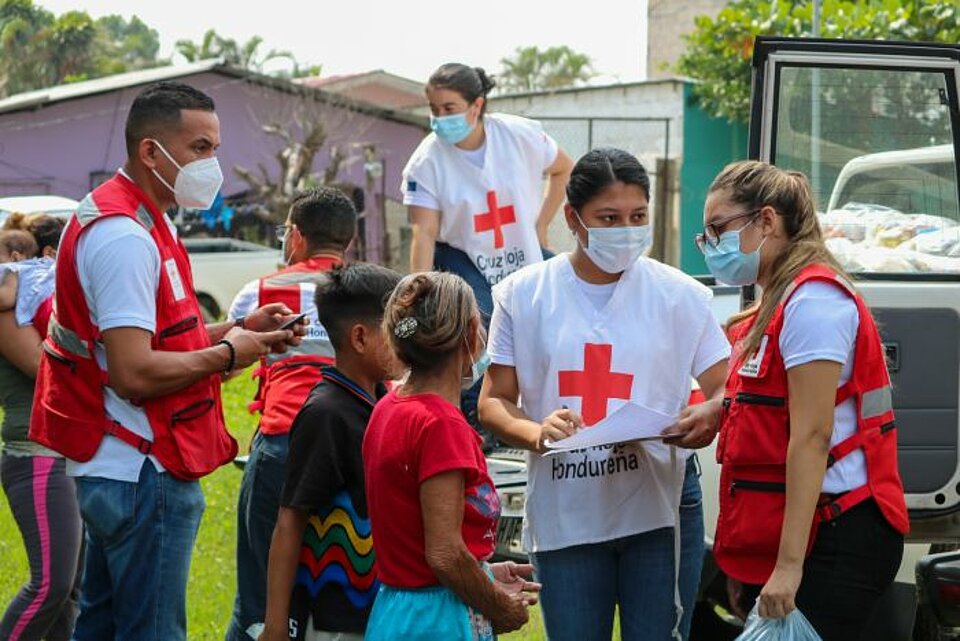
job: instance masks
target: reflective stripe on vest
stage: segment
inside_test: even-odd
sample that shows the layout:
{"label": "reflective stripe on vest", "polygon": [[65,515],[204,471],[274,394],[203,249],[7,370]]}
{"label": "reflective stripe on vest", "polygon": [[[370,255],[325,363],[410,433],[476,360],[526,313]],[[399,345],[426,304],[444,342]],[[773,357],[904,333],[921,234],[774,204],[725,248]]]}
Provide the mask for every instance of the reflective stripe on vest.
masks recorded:
{"label": "reflective stripe on vest", "polygon": [[[269,353],[261,359],[261,365],[253,374],[259,381],[256,397],[249,405],[249,411],[261,413],[259,428],[265,434],[277,435],[289,432],[292,422],[310,391],[321,378],[321,367],[334,364],[335,352],[329,340],[305,340],[281,354]],[[340,257],[319,254],[259,280],[257,308],[272,303],[283,303],[295,313],[302,312],[302,300],[308,294],[312,297],[315,286],[327,271],[340,264]],[[318,320],[311,317],[312,324]]]}
{"label": "reflective stripe on vest", "polygon": [[41,355],[29,437],[75,461],[89,461],[96,453],[105,435],[111,435],[143,453],[153,454],[171,475],[184,480],[196,480],[234,458],[238,447],[225,428],[220,397],[220,376],[214,373],[170,395],[140,400],[137,404],[143,411],[152,431],[152,442],[106,416],[103,388],[109,384],[108,373],[100,368],[93,351],[100,332],[91,320],[77,270],[76,255],[79,238],[97,222],[113,216],[125,216],[145,227],[156,245],[162,262],[156,300],[156,329],[150,343],[153,351],[184,352],[207,348],[211,345],[193,289],[190,262],[183,245],[175,238],[161,212],[155,208],[146,194],[129,179],[118,174],[83,199],[75,216],[67,223],[58,251],[55,294],[55,309]]}
{"label": "reflective stripe on vest", "polygon": [[857,432],[829,450],[828,465],[860,449],[866,458],[867,484],[836,497],[826,497],[816,514],[808,542],[812,545],[818,522],[833,519],[864,500],[874,499],[887,521],[900,532],[907,532],[909,525],[897,463],[896,438],[890,382],[880,337],[868,308],[848,282],[823,264],[806,267],[788,288],[764,332],[762,355],[738,361],[739,343],[748,335],[756,316],[731,331],[736,344],[728,377],[717,454],[721,467],[720,508],[713,556],[726,574],[745,583],[764,584],[772,571],[778,554],[785,504],[786,454],[789,441],[789,395],[787,375],[779,345],[786,305],[797,288],[805,282],[818,281],[837,285],[856,301],[860,319],[854,351],[856,356],[850,381],[836,391],[836,405],[853,398],[858,408]]}

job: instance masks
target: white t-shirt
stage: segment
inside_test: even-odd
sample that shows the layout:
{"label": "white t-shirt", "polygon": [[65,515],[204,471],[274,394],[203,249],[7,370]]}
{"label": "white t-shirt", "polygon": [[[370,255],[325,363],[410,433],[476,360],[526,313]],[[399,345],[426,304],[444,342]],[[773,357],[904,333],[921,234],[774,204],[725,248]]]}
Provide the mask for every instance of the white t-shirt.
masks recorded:
{"label": "white t-shirt", "polygon": [[435,134],[429,134],[416,149],[404,169],[401,187],[406,205],[416,205],[439,211],[441,215],[438,239],[466,253],[491,285],[526,265],[542,261],[542,257],[536,232],[536,222],[542,200],[543,173],[555,161],[558,151],[557,145],[536,121],[504,114],[488,114],[484,120],[486,138],[482,163],[478,165],[456,147],[440,140]]}
{"label": "white t-shirt", "polygon": [[[689,400],[690,378],[729,358],[730,347],[710,307],[711,291],[679,271],[644,257],[623,273],[607,303],[599,308],[586,295],[566,253],[522,270],[493,288],[494,307],[488,347],[492,363],[515,367],[523,411],[536,422],[565,405],[581,413],[588,427],[630,401],[676,416]],[[676,524],[675,502],[683,479],[683,466],[671,465],[669,449],[661,443],[646,443],[641,446],[625,445],[544,456],[531,453],[528,459],[528,481],[523,538],[525,549],[535,552],[615,539]]]}
{"label": "white t-shirt", "polygon": [[[309,321],[306,332],[299,346],[289,348],[282,354],[269,354],[266,359],[269,365],[293,356],[310,355],[334,358],[335,354],[327,332],[321,323],[315,301],[316,283],[309,279],[315,274],[295,272],[280,277],[287,276],[291,283],[295,282],[300,287],[300,301],[297,313],[306,313]],[[259,298],[260,278],[247,283],[234,298],[228,313],[228,320],[234,320],[249,315],[261,306]]]}
{"label": "white t-shirt", "polygon": [[[159,249],[147,230],[127,216],[113,216],[95,223],[81,235],[77,245],[76,261],[81,287],[93,321],[101,331],[122,327],[134,327],[154,333],[156,328],[156,298],[161,266]],[[67,473],[71,476],[98,477],[129,482],[137,482],[145,456],[134,448],[114,437],[106,435],[92,460],[82,463],[67,459]],[[144,410],[119,397],[110,387],[104,387],[105,408],[108,415],[128,429],[146,439],[153,440],[153,433]],[[107,369],[106,354],[102,342],[95,345],[95,355],[101,368]],[[163,471],[162,465],[151,454],[150,459],[159,471]],[[175,236],[177,230],[164,215],[164,220]]]}
{"label": "white t-shirt", "polygon": [[[781,353],[787,370],[814,361],[823,360],[842,363],[839,387],[849,381],[853,370],[855,341],[859,325],[859,314],[855,301],[836,286],[827,283],[813,281],[801,285],[793,294],[785,309],[784,322],[779,340]],[[826,472],[821,491],[828,493],[838,493],[858,488],[868,482],[864,452],[859,449],[836,461]],[[848,399],[836,407],[831,445],[836,445],[857,432],[857,415],[855,399]]]}
{"label": "white t-shirt", "polygon": [[486,143],[484,142],[479,148],[471,150],[456,148],[470,163],[479,168],[482,168],[484,163],[486,152]]}
{"label": "white t-shirt", "polygon": [[607,305],[617,287],[617,282],[606,284],[597,284],[589,283],[578,278],[580,289],[590,301],[596,309],[601,310]]}
{"label": "white t-shirt", "polygon": [[53,293],[55,281],[55,263],[53,259],[45,257],[40,257],[0,265],[0,281],[4,280],[7,272],[14,272],[18,277],[15,308],[15,320],[18,326],[24,326],[31,325],[40,305],[50,297]]}

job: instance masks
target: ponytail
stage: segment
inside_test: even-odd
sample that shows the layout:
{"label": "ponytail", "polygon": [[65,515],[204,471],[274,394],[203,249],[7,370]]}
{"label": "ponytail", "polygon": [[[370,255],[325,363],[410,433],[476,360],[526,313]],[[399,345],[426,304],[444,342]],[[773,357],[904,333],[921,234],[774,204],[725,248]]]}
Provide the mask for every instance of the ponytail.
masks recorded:
{"label": "ponytail", "polygon": [[771,267],[771,274],[760,301],[751,308],[732,317],[728,323],[728,327],[756,314],[756,321],[743,343],[739,358],[744,359],[758,349],[764,332],[786,290],[802,269],[812,264],[820,263],[825,264],[842,276],[846,277],[844,270],[826,247],[817,216],[812,190],[806,176],[801,172],[783,170],[767,163],[755,161],[741,161],[727,166],[714,180],[708,193],[721,191],[733,203],[743,206],[749,210],[757,210],[770,205],[782,219],[787,239],[786,249],[775,260]]}
{"label": "ponytail", "polygon": [[455,91],[469,103],[473,103],[479,97],[485,98],[480,112],[481,118],[486,111],[488,94],[496,85],[495,79],[487,74],[483,68],[477,67],[472,67],[459,63],[446,63],[438,68],[430,77],[427,84],[430,87]]}

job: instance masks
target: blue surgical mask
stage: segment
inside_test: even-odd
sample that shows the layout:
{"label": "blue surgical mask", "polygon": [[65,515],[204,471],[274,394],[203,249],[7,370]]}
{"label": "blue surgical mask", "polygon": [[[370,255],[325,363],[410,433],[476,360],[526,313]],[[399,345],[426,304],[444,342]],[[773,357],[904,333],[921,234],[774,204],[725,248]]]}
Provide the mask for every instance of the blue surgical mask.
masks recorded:
{"label": "blue surgical mask", "polygon": [[461,386],[463,390],[469,390],[482,379],[490,364],[491,360],[485,346],[479,356],[472,362],[470,376],[462,376]]}
{"label": "blue surgical mask", "polygon": [[758,278],[760,258],[760,251],[766,239],[762,241],[755,251],[748,253],[741,252],[741,232],[753,223],[749,223],[742,228],[725,232],[720,236],[716,247],[708,243],[704,246],[705,261],[709,270],[718,281],[731,286],[744,286],[756,283]]}
{"label": "blue surgical mask", "polygon": [[431,116],[430,121],[432,131],[441,139],[450,144],[454,145],[464,140],[473,130],[475,126],[468,123],[465,112],[442,116]]}
{"label": "blue surgical mask", "polygon": [[581,246],[593,263],[604,272],[612,274],[621,273],[634,264],[637,260],[652,244],[651,228],[649,224],[638,226],[633,226],[602,228],[587,227],[577,213],[577,219],[587,232],[587,246]]}

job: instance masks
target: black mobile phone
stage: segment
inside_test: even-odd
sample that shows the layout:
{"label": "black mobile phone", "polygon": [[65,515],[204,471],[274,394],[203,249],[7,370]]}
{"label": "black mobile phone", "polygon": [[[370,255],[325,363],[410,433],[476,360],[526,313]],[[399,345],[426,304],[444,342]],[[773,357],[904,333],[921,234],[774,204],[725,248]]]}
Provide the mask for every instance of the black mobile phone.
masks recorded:
{"label": "black mobile phone", "polygon": [[302,313],[283,323],[278,329],[281,330],[291,329],[295,325],[301,322],[307,315],[306,313]]}

